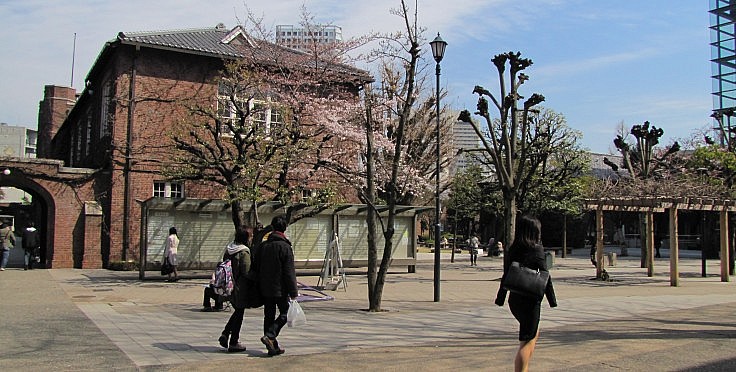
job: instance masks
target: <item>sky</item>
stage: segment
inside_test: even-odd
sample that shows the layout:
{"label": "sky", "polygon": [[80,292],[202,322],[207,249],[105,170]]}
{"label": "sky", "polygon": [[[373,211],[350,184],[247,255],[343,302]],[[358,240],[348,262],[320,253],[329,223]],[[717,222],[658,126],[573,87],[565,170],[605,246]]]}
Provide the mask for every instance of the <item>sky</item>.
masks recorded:
{"label": "sky", "polygon": [[[419,0],[418,5],[418,24],[425,29],[424,37],[430,42],[438,32],[448,44],[441,66],[441,86],[447,90],[450,107],[475,111],[477,97],[472,94],[474,86],[480,85],[493,92],[499,91],[497,73],[490,59],[497,54],[517,50],[535,63],[525,71],[531,79],[521,87],[521,95],[539,93],[547,97],[543,106],[564,115],[569,126],[580,131],[582,147],[597,153],[614,153],[613,140],[620,122],[627,127],[647,121],[664,130],[663,143],[692,136],[695,131],[713,124],[709,116],[712,110],[708,2],[660,0]],[[389,11],[398,6],[399,0],[245,0],[128,0],[124,2],[105,0],[0,0],[0,123],[37,128],[38,105],[45,85],[63,85],[82,90],[85,77],[105,43],[121,32],[164,30],[211,27],[223,22],[230,29],[245,19],[246,7],[263,18],[264,25],[299,24],[302,5],[319,22],[341,26],[344,39],[374,32],[393,32],[401,29],[401,20]],[[433,64],[430,49],[426,44],[427,62]]]}

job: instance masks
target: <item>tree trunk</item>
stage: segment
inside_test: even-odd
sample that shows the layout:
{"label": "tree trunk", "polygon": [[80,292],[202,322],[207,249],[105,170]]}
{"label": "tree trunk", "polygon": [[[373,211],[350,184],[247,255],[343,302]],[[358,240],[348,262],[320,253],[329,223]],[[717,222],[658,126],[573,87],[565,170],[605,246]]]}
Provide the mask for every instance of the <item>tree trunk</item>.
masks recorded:
{"label": "tree trunk", "polygon": [[503,243],[505,252],[504,255],[504,270],[509,264],[510,255],[508,253],[513,242],[513,238],[515,234],[515,230],[517,209],[514,192],[504,192],[504,217],[505,225],[507,228],[503,233]]}
{"label": "tree trunk", "polygon": [[382,287],[379,291],[376,284],[377,282],[377,258],[376,235],[376,221],[375,210],[369,206],[367,214],[368,240],[368,266],[367,270],[368,282],[369,311],[373,312],[377,312],[381,310],[381,303]]}
{"label": "tree trunk", "polygon": [[245,212],[240,201],[235,200],[230,203],[232,219],[235,229],[246,225],[246,219]]}
{"label": "tree trunk", "polygon": [[562,258],[566,258],[567,254],[567,214],[563,214],[563,221],[562,242]]}
{"label": "tree trunk", "polygon": [[395,219],[395,206],[390,205],[388,214],[387,223],[384,234],[385,241],[381,264],[376,279],[374,290],[374,300],[369,311],[376,312],[381,311],[382,292],[384,287],[385,281],[392,255],[393,242]]}
{"label": "tree trunk", "polygon": [[376,235],[376,218],[381,218],[376,213],[374,206],[376,190],[374,180],[375,169],[374,148],[374,138],[372,116],[372,104],[370,101],[370,92],[366,92],[366,140],[366,193],[365,200],[368,205],[366,220],[368,229],[367,233],[368,255],[368,266],[367,271],[369,311],[380,311],[382,288],[378,291],[376,287],[377,279],[377,258]]}

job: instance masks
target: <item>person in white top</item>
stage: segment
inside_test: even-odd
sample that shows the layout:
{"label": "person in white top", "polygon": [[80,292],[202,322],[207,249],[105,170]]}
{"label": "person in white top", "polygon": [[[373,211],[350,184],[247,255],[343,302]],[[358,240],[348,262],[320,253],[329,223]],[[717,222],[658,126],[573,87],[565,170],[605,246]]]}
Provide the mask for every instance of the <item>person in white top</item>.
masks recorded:
{"label": "person in white top", "polygon": [[[168,274],[168,278],[167,281],[172,282],[178,281],[177,262],[177,253],[179,242],[177,231],[175,227],[171,227],[169,230],[169,235],[167,238],[165,245],[165,250],[164,254],[168,259],[173,268],[173,272]],[[174,277],[172,280],[171,275],[173,273]]]}

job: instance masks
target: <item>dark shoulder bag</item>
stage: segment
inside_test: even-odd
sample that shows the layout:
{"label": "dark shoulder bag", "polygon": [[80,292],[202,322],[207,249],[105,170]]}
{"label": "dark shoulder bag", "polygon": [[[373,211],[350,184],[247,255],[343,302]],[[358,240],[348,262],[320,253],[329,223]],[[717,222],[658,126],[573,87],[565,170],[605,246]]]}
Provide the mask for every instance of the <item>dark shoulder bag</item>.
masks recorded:
{"label": "dark shoulder bag", "polygon": [[[236,286],[238,291],[242,291],[242,307],[247,308],[257,308],[263,306],[264,303],[257,280],[257,276],[254,270],[254,253],[251,249],[250,256],[251,260],[249,272],[244,275],[242,281],[238,281],[237,285],[242,283],[242,286]],[[242,260],[245,256],[242,254],[238,256]]]}
{"label": "dark shoulder bag", "polygon": [[536,269],[531,269],[522,265],[514,260],[511,264],[503,280],[503,287],[512,293],[516,293],[527,297],[531,297],[540,300],[543,298],[546,286],[549,279],[549,272]]}

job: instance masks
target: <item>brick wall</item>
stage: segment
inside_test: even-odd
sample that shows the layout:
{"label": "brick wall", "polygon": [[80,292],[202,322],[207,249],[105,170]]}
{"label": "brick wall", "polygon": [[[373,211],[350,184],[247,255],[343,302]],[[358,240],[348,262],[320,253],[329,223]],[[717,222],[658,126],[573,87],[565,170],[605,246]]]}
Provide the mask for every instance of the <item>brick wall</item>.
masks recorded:
{"label": "brick wall", "polygon": [[68,112],[71,108],[76,100],[76,92],[73,88],[50,85],[44,86],[44,94],[43,99],[39,103],[38,130],[37,155],[40,158],[48,157],[51,140],[54,137],[66,118]]}
{"label": "brick wall", "polygon": [[[72,203],[55,217],[57,225],[55,238],[54,264],[59,267],[96,266],[123,259],[124,227],[128,226],[128,251],[124,253],[126,259],[138,260],[140,249],[141,203],[153,196],[153,181],[167,179],[160,170],[175,159],[172,137],[175,133],[187,133],[192,127],[192,120],[184,104],[216,105],[217,88],[211,81],[223,67],[222,61],[215,58],[144,48],[137,51],[130,45],[119,45],[105,54],[106,61],[99,61],[88,77],[89,85],[61,129],[47,124],[47,135],[57,134],[51,143],[68,153],[56,156],[66,161],[73,157],[67,152],[75,151],[74,136],[80,129],[87,130],[87,123],[92,117],[92,132],[84,132],[85,145],[90,142],[89,154],[73,166],[98,169],[94,181],[85,192],[80,202],[96,201],[102,210],[102,217],[85,217],[82,204]],[[223,187],[187,181],[184,188],[187,197],[207,199],[221,199],[224,195]],[[104,86],[111,83],[112,101],[108,108],[111,120],[110,136],[102,137],[100,131],[105,122],[100,115]],[[125,211],[126,179],[129,186],[129,213]],[[65,193],[53,193],[55,202],[72,197]],[[48,110],[41,109],[38,116],[49,122],[56,122],[46,118]],[[95,226],[100,229],[99,240],[93,239]],[[326,180],[340,181],[332,175],[323,175]],[[98,252],[101,260],[97,263],[95,256]]]}

